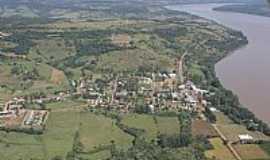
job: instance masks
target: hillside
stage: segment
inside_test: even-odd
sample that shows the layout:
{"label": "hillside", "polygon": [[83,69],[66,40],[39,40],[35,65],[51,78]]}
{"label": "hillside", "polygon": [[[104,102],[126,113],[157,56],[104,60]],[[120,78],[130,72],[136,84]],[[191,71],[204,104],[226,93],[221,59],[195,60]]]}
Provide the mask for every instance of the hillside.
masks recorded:
{"label": "hillside", "polygon": [[[0,155],[7,160],[127,160],[153,160],[210,160],[217,156],[221,160],[234,159],[235,155],[228,149],[228,144],[238,140],[238,134],[249,134],[254,136],[255,142],[269,142],[270,130],[267,125],[255,117],[253,113],[242,107],[237,98],[232,92],[224,89],[215,75],[214,65],[232,51],[248,43],[247,39],[242,33],[208,20],[185,13],[169,10],[160,5],[165,2],[142,1],[132,0],[123,2],[122,0],[94,1],[87,1],[81,0],[76,3],[70,0],[55,1],[51,0],[42,1],[36,0],[0,0],[0,128]],[[260,145],[254,144],[247,148],[258,151],[260,158],[269,158],[268,143]],[[242,144],[233,145],[243,157],[248,157]],[[225,136],[217,132],[219,129]],[[216,112],[210,110],[214,108]],[[228,141],[223,137],[228,137]]]}

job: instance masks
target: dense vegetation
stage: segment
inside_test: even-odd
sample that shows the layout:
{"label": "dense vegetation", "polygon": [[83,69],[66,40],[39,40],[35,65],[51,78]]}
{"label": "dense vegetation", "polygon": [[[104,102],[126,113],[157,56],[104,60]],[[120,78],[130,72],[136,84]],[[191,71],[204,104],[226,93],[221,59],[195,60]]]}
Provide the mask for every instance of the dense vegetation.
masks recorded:
{"label": "dense vegetation", "polygon": [[[210,90],[214,95],[207,98],[212,106],[217,108],[223,112],[235,122],[246,125],[248,129],[261,131],[269,135],[270,131],[266,124],[259,120],[249,111],[241,106],[237,97],[230,91],[223,88],[215,75],[214,64],[233,50],[247,43],[246,39],[241,33],[219,25],[213,22],[203,21],[199,18],[185,13],[170,11],[162,7],[154,5],[144,5],[154,1],[137,2],[105,1],[101,3],[96,1],[78,3],[75,7],[72,1],[53,1],[47,0],[42,3],[30,0],[26,1],[0,1],[0,4],[7,6],[7,10],[0,9],[0,31],[10,33],[11,35],[0,39],[1,51],[6,54],[1,56],[0,63],[0,96],[27,95],[32,99],[54,93],[58,93],[63,90],[73,91],[71,84],[80,80],[81,76],[95,78],[95,89],[103,93],[105,92],[105,85],[118,74],[137,75],[149,76],[153,72],[167,73],[174,69],[175,62],[186,52],[184,67],[186,80],[191,80],[204,89]],[[139,159],[146,160],[205,160],[204,151],[213,148],[205,137],[192,137],[191,123],[194,115],[188,112],[164,112],[154,115],[141,97],[137,97],[135,104],[135,112],[146,117],[150,122],[141,122],[142,128],[123,123],[123,117],[118,113],[103,110],[94,114],[84,108],[80,108],[83,104],[78,97],[72,97],[73,99],[66,102],[52,103],[42,107],[52,111],[47,128],[43,135],[19,135],[7,132],[0,132],[0,154],[4,154],[4,158],[10,156],[16,159],[39,158],[58,160],[65,159],[69,160],[78,159],[83,160],[90,159],[135,160]],[[156,132],[159,117],[174,117],[179,128],[171,134]],[[129,83],[125,86],[127,90],[137,92],[138,88],[138,83],[136,79],[129,79]],[[216,121],[216,116],[207,107],[205,114],[211,123]],[[123,38],[123,42],[115,42],[113,38],[115,35]],[[147,123],[154,128],[154,133],[148,133]],[[12,154],[10,146],[15,147],[20,154]],[[82,98],[90,98],[89,94]],[[16,57],[23,55],[27,58]],[[172,125],[169,120],[166,124]],[[23,9],[17,9],[18,5]],[[17,139],[20,143],[14,143]],[[35,153],[27,153],[31,150]],[[6,14],[11,12],[16,14]]]}

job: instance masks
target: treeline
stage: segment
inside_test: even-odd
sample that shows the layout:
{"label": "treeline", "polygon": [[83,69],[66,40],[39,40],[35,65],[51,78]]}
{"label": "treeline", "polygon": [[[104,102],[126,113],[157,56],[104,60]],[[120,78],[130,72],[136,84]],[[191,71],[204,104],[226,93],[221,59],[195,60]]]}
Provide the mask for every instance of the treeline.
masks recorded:
{"label": "treeline", "polygon": [[[232,31],[229,33],[233,35],[237,38],[230,39],[226,39],[224,43],[219,42],[215,41],[209,41],[208,45],[218,48],[220,50],[219,54],[213,54],[203,53],[207,55],[203,57],[194,55],[193,57],[187,57],[190,59],[186,59],[186,64],[191,64],[186,67],[191,67],[192,63],[196,62],[200,68],[198,68],[203,75],[204,76],[199,79],[193,81],[203,88],[208,89],[215,94],[211,96],[207,99],[211,104],[211,106],[216,108],[223,112],[231,119],[238,124],[244,124],[248,129],[262,132],[267,135],[270,135],[270,129],[267,124],[258,119],[255,115],[246,108],[241,105],[237,96],[233,94],[233,92],[228,90],[224,88],[218,79],[215,74],[215,64],[229,53],[234,50],[248,43],[246,37],[240,32],[234,32]],[[211,121],[215,121],[215,119],[212,115],[208,114],[209,118],[211,118]],[[188,74],[188,70],[186,74]]]}
{"label": "treeline", "polygon": [[83,40],[75,41],[75,45],[78,56],[94,55],[98,55],[111,51],[120,50],[123,48],[113,44],[112,43],[110,40],[104,39],[106,40]]}
{"label": "treeline", "polygon": [[176,42],[175,41],[175,38],[181,36],[187,36],[185,35],[189,32],[188,31],[186,27],[176,26],[178,27],[163,28],[155,29],[154,32],[155,33],[159,36],[171,42],[172,43]]}
{"label": "treeline", "polygon": [[11,42],[17,45],[13,48],[10,48],[2,49],[3,52],[13,52],[16,54],[20,55],[24,54],[28,54],[29,51],[31,47],[32,47],[36,44],[32,41],[35,40],[45,39],[48,33],[44,32],[35,32],[31,31],[21,32],[16,31],[12,33],[12,35],[5,38],[3,39],[6,41]]}
{"label": "treeline", "polygon": [[175,134],[176,135],[170,135],[162,134],[158,136],[158,143],[161,147],[165,148],[166,147],[173,148],[188,147],[192,142],[192,138],[191,127],[192,119],[190,113],[182,111],[182,112],[179,113],[178,118],[180,125],[180,133],[179,135]]}

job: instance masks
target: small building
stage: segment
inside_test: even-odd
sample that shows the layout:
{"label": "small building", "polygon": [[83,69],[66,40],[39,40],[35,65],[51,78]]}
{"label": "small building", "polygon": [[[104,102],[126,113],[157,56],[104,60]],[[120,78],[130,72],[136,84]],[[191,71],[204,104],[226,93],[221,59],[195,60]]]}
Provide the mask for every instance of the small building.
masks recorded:
{"label": "small building", "polygon": [[238,135],[239,140],[241,144],[244,144],[253,143],[254,139],[253,137],[248,134],[241,134],[243,135]]}

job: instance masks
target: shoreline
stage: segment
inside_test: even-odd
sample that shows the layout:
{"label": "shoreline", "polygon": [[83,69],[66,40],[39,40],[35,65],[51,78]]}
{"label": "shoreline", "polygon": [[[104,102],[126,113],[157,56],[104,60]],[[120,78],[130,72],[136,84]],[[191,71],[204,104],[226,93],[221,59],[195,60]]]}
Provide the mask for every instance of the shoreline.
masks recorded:
{"label": "shoreline", "polygon": [[[220,83],[221,91],[222,92],[226,93],[227,92],[232,92],[232,96],[236,98],[239,102],[239,97],[230,89],[225,88],[224,84],[221,82],[220,78],[217,77],[216,69],[216,65],[222,61],[223,60],[233,55],[238,50],[242,48],[245,48],[249,43],[248,37],[245,35],[244,35],[243,31],[234,29],[231,28],[233,27],[227,26],[225,25],[215,21],[215,20],[200,16],[186,11],[182,11],[177,9],[169,8],[171,7],[175,7],[171,5],[168,6],[165,6],[167,9],[182,12],[184,12],[194,16],[202,18],[212,22],[216,23],[225,27],[239,32],[246,38],[247,42],[238,46],[235,48],[229,49],[229,51],[220,57],[219,57],[216,55],[209,57],[209,58],[213,60],[214,58],[215,63],[210,65],[215,69],[212,71],[211,71],[214,77],[217,79],[218,83]],[[253,122],[257,122],[261,124],[266,127],[266,130],[268,130],[269,126],[269,124],[261,120],[261,118],[260,118],[245,105],[244,107],[247,113],[252,115],[252,119],[250,119],[255,121]],[[237,107],[240,110],[242,110],[242,103],[239,103]],[[237,122],[244,125],[247,127],[248,126],[245,122],[241,121],[243,122]],[[229,118],[233,120],[236,124],[237,123],[233,118],[229,116]],[[240,14],[245,14],[243,13],[237,13]],[[221,112],[225,113],[227,115],[224,111]],[[268,135],[269,135],[268,131],[267,134]],[[259,15],[254,15],[257,16]],[[211,4],[213,4],[212,2]]]}

